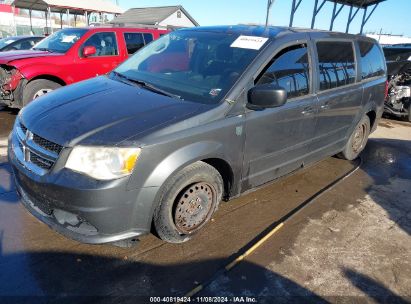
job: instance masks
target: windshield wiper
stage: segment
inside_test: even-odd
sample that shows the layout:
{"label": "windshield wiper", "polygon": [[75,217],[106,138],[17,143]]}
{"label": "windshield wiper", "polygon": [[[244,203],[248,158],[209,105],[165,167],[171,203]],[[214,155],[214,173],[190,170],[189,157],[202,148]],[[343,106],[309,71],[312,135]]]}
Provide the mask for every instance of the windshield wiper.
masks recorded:
{"label": "windshield wiper", "polygon": [[115,71],[112,71],[116,74],[115,75],[121,78],[125,79],[130,82],[134,83],[146,89],[159,94],[173,98],[183,100],[180,95],[173,94],[169,92],[163,90],[157,87],[150,83],[144,81],[131,78],[125,75]]}
{"label": "windshield wiper", "polygon": [[53,53],[53,51],[49,49],[45,48],[33,48],[33,50],[46,51],[52,53]]}

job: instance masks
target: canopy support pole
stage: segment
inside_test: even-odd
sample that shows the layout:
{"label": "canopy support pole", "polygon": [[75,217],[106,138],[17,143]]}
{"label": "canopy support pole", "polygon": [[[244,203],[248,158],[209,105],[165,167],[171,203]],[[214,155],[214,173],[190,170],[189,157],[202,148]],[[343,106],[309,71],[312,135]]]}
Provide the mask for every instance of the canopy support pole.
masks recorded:
{"label": "canopy support pole", "polygon": [[67,26],[70,27],[71,26],[70,21],[70,11],[68,8],[66,11],[67,22]]}
{"label": "canopy support pole", "polygon": [[350,32],[349,31],[350,26],[352,22],[358,13],[360,9],[360,7],[357,8],[354,14],[352,13],[353,11],[353,6],[350,6],[350,10],[348,20],[347,19],[346,33]]}
{"label": "canopy support pole", "polygon": [[303,0],[299,0],[297,3],[296,0],[293,0],[291,13],[290,18],[289,28],[290,27],[294,26],[293,25],[294,16],[300,5],[302,1]]}
{"label": "canopy support pole", "polygon": [[273,4],[275,0],[268,0],[267,6],[266,21],[265,25],[267,28],[269,21],[270,11]]}
{"label": "canopy support pole", "polygon": [[14,31],[14,35],[18,36],[17,35],[17,24],[15,18],[15,7],[13,4],[12,6],[13,22]]}
{"label": "canopy support pole", "polygon": [[328,0],[323,0],[323,1],[319,7],[318,6],[318,1],[320,0],[315,0],[315,4],[313,13],[311,25],[311,29],[314,29],[316,18],[316,17],[323,7],[327,1]]}
{"label": "canopy support pole", "polygon": [[360,32],[361,35],[363,32],[363,30],[365,25],[368,21],[375,11],[379,4],[378,2],[377,4],[375,4],[372,10],[368,16],[367,15],[367,9],[368,7],[365,8],[362,22]]}
{"label": "canopy support pole", "polygon": [[30,23],[30,27],[31,35],[33,35],[33,31],[32,20],[32,9],[29,9],[29,15]]}
{"label": "canopy support pole", "polygon": [[48,31],[48,8],[45,12],[45,18],[46,24],[46,28],[45,31],[46,29],[45,35],[47,36],[49,34]]}
{"label": "canopy support pole", "polygon": [[330,27],[330,29],[328,30],[332,31],[333,29],[334,23],[336,19],[344,7],[343,3],[337,11],[337,2],[334,2],[334,5],[332,17]]}
{"label": "canopy support pole", "polygon": [[51,12],[51,8],[49,5],[48,9],[48,13],[50,22],[50,33],[48,34],[52,34],[53,32],[52,23]]}

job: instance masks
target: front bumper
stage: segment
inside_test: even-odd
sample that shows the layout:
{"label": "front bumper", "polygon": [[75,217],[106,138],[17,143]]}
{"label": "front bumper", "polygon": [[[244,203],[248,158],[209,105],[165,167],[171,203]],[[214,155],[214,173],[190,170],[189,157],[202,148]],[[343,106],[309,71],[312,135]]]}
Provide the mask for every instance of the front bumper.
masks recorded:
{"label": "front bumper", "polygon": [[20,194],[22,203],[31,214],[54,230],[67,237],[83,243],[98,244],[114,242],[140,236],[150,232],[154,199],[159,189],[155,187],[127,190],[128,178],[105,182],[99,182],[66,169],[62,169],[40,176],[32,172],[21,164],[15,156],[12,143],[13,137],[10,135],[8,152],[8,156],[13,172],[18,192]]}
{"label": "front bumper", "polygon": [[25,87],[27,84],[27,80],[25,79],[21,79],[19,83],[15,89],[11,91],[4,91],[1,87],[3,86],[0,82],[0,104],[3,104],[9,107],[13,108],[17,108],[21,109],[24,105],[23,104],[23,91]]}

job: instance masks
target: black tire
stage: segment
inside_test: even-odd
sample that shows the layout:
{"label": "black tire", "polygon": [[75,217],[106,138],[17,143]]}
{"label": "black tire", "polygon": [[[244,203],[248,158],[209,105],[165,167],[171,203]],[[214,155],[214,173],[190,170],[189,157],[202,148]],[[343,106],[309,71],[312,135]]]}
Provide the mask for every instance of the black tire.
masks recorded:
{"label": "black tire", "polygon": [[411,104],[410,102],[408,109],[408,122],[411,122]]}
{"label": "black tire", "polygon": [[[159,198],[159,203],[154,214],[154,226],[159,237],[163,240],[170,243],[182,243],[188,241],[194,235],[209,221],[216,210],[222,198],[223,188],[223,181],[221,176],[215,168],[201,161],[188,166],[169,179],[162,188]],[[186,221],[187,218],[192,221]],[[195,201],[193,197],[197,197]],[[185,197],[188,200],[184,201]],[[193,226],[188,226],[193,223]]]}
{"label": "black tire", "polygon": [[45,95],[48,92],[55,90],[61,87],[61,85],[60,84],[49,80],[43,79],[38,79],[32,81],[28,83],[24,89],[23,96],[23,106],[27,105],[30,102],[40,96],[37,94],[42,91]]}
{"label": "black tire", "polygon": [[356,159],[366,146],[370,132],[371,127],[370,126],[370,119],[366,114],[357,125],[353,131],[344,149],[338,156],[341,158],[348,160],[352,160]]}

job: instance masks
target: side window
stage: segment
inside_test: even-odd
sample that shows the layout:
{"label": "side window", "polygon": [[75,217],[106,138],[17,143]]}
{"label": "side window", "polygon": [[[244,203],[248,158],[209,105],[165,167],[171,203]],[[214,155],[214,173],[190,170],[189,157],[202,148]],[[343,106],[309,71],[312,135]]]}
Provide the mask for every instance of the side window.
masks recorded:
{"label": "side window", "polygon": [[124,33],[125,43],[126,41],[127,50],[129,55],[133,54],[145,45],[143,33]]}
{"label": "side window", "polygon": [[143,36],[144,34],[144,38],[145,44],[148,44],[153,41],[153,35],[149,33],[144,33]]}
{"label": "side window", "polygon": [[7,47],[2,50],[4,51],[10,51],[17,50],[21,50],[21,44],[20,42],[18,43],[12,43],[12,44],[7,46]]}
{"label": "side window", "polygon": [[344,42],[328,41],[326,42],[317,42],[317,47],[319,64],[320,78],[320,90],[326,90],[354,83],[356,79],[356,71],[353,47],[352,42]]}
{"label": "side window", "polygon": [[19,49],[23,50],[30,49],[35,45],[35,44],[33,40],[25,40],[21,42]]}
{"label": "side window", "polygon": [[364,41],[359,41],[358,44],[359,44],[361,59],[361,75],[363,80],[369,78],[377,76],[382,76],[385,72],[383,55],[379,47],[375,44],[370,42]]}
{"label": "side window", "polygon": [[257,81],[256,85],[259,85],[269,83],[273,83],[285,88],[288,94],[288,98],[292,98],[302,96],[309,94],[310,82],[308,52],[307,45],[298,45],[286,48],[276,55]]}
{"label": "side window", "polygon": [[83,45],[81,49],[81,54],[84,47],[89,46],[94,46],[96,49],[96,54],[91,57],[110,56],[114,56],[118,55],[118,48],[117,43],[116,36],[114,32],[100,32],[102,33],[97,33],[91,36]]}
{"label": "side window", "polygon": [[35,39],[32,39],[28,41],[29,45],[26,45],[30,48],[31,48],[39,41]]}

